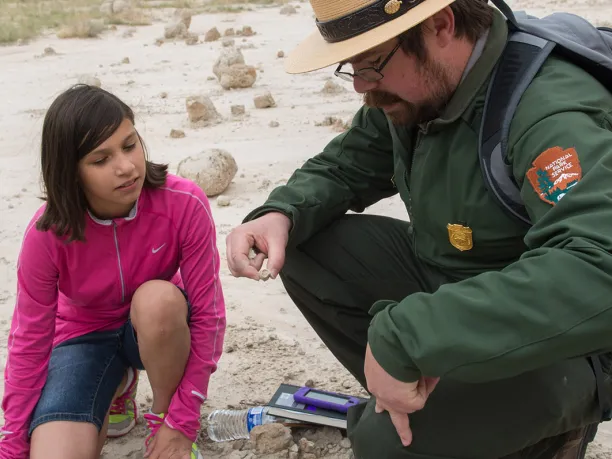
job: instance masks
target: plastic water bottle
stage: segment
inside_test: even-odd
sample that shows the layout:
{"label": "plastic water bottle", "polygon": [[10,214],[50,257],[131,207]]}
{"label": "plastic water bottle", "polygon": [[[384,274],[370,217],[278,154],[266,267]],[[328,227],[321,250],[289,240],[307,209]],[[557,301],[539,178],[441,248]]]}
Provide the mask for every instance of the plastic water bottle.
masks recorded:
{"label": "plastic water bottle", "polygon": [[210,439],[216,442],[221,442],[239,439],[248,439],[250,436],[250,432],[255,426],[277,422],[277,418],[271,415],[267,414],[269,408],[265,407],[259,406],[248,409],[238,410],[216,410],[210,413],[208,417],[208,435]]}

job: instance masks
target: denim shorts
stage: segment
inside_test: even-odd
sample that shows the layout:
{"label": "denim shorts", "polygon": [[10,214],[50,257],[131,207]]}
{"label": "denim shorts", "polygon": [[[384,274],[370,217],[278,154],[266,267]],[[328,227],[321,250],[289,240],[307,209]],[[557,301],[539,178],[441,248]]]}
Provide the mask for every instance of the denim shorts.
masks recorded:
{"label": "denim shorts", "polygon": [[[121,328],[110,331],[94,332],[62,342],[52,350],[48,370],[48,375],[39,400],[34,411],[29,430],[29,436],[36,427],[44,423],[55,421],[72,421],[93,423],[100,432],[103,425],[114,395],[128,367],[144,370],[139,352],[136,334],[130,319]],[[187,299],[188,312],[187,319],[189,323],[191,305]]]}

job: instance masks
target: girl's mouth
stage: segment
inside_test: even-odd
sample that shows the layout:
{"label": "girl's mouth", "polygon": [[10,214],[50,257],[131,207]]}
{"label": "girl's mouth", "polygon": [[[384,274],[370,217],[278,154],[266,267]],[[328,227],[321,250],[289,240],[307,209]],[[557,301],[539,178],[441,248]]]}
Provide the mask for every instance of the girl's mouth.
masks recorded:
{"label": "girl's mouth", "polygon": [[131,188],[134,187],[138,179],[139,178],[135,178],[135,179],[125,183],[118,187],[117,188],[122,190],[126,190]]}

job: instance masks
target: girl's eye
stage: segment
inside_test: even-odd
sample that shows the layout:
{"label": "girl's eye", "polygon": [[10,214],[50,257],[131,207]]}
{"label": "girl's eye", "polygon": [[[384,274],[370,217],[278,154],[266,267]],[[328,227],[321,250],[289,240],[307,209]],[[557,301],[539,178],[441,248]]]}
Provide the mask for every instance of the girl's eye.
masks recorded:
{"label": "girl's eye", "polygon": [[100,165],[106,162],[107,158],[105,157],[103,158],[101,158],[93,162],[94,165]]}
{"label": "girl's eye", "polygon": [[125,150],[130,151],[134,149],[136,145],[136,143],[130,145],[128,145],[124,147]]}

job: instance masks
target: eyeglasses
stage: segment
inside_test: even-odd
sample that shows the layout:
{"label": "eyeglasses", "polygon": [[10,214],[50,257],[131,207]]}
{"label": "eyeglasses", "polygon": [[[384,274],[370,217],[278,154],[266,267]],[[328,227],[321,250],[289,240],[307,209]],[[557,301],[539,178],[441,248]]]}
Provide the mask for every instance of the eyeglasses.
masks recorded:
{"label": "eyeglasses", "polygon": [[340,71],[345,64],[346,63],[340,63],[334,73],[334,75],[344,80],[352,82],[355,76],[357,76],[368,82],[376,82],[382,79],[384,76],[381,72],[386,65],[401,46],[401,40],[397,44],[378,67],[379,68],[369,67],[362,68],[353,73]]}

